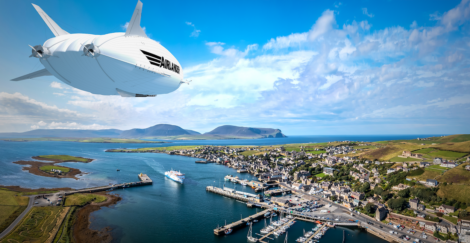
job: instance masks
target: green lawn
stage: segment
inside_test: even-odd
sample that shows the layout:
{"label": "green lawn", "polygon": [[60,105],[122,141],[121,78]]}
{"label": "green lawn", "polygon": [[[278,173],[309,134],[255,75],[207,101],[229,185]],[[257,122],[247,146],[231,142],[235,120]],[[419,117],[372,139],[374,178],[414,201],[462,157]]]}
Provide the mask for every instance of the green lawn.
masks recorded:
{"label": "green lawn", "polygon": [[451,151],[439,150],[435,148],[423,148],[425,149],[420,149],[416,151],[412,151],[415,153],[419,153],[431,156],[432,157],[440,157],[442,158],[454,160],[463,156],[467,154],[466,153],[458,152]]}
{"label": "green lawn", "polygon": [[398,157],[394,157],[389,160],[392,162],[406,162],[417,161],[421,161],[420,159],[412,158],[406,158]]}
{"label": "green lawn", "polygon": [[41,166],[40,169],[41,170],[45,172],[51,172],[52,169],[60,170],[65,173],[67,173],[71,170],[68,168],[59,166],[51,165],[44,165],[46,166]]}
{"label": "green lawn", "polygon": [[448,168],[440,166],[441,165],[432,165],[427,167],[426,166],[425,170],[439,172],[444,172],[448,170]]}
{"label": "green lawn", "polygon": [[449,216],[443,216],[442,218],[446,219],[455,224],[457,224],[458,220],[459,219]]}
{"label": "green lawn", "polygon": [[36,157],[47,159],[59,160],[63,162],[88,162],[89,160],[90,159],[78,157],[66,155],[41,155]]}
{"label": "green lawn", "polygon": [[316,177],[320,177],[321,178],[327,176],[326,174],[322,173],[314,175]]}
{"label": "green lawn", "polygon": [[98,203],[103,202],[107,200],[107,197],[103,195],[97,194],[80,194],[76,193],[66,197],[65,202],[65,206],[81,206],[85,205],[85,204],[93,201]]}
{"label": "green lawn", "polygon": [[6,189],[0,188],[0,232],[6,228],[21,214],[28,204],[28,198],[23,196],[16,192],[10,191]]}

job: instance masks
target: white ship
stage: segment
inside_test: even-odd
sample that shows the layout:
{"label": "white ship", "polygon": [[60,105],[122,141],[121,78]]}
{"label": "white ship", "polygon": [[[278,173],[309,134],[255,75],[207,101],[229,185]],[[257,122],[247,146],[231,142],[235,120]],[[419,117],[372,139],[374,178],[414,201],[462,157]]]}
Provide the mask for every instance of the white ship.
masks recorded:
{"label": "white ship", "polygon": [[185,177],[181,172],[177,171],[170,170],[170,171],[165,172],[165,176],[170,179],[172,180],[180,183],[183,184]]}

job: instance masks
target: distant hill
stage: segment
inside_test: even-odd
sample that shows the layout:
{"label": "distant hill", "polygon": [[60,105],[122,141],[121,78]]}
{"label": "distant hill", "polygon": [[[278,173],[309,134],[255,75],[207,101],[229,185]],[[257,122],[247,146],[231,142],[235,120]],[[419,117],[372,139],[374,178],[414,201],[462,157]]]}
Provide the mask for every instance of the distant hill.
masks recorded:
{"label": "distant hill", "polygon": [[190,135],[201,135],[201,133],[197,132],[197,131],[185,129]]}
{"label": "distant hill", "polygon": [[229,125],[223,125],[225,126],[220,126],[211,131],[204,134],[205,135],[215,135],[224,136],[247,137],[256,137],[275,138],[279,138],[286,137],[279,129],[265,128],[261,128],[241,127]]}
{"label": "distant hill", "polygon": [[131,138],[140,137],[145,137],[166,136],[189,135],[190,135],[190,133],[182,128],[178,126],[166,124],[160,124],[144,129],[133,129],[121,132],[121,137]]}
{"label": "distant hill", "polygon": [[7,138],[27,138],[50,137],[58,137],[79,138],[105,137],[115,138],[120,136],[123,131],[115,129],[95,130],[85,130],[63,129],[38,129],[30,131],[21,133],[0,133],[0,137]]}
{"label": "distant hill", "polygon": [[91,130],[59,129],[39,129],[21,133],[0,133],[0,138],[8,139],[19,138],[66,138],[68,139],[79,138],[152,138],[186,140],[194,140],[200,139],[204,140],[211,139],[226,139],[249,138],[275,138],[286,137],[279,129],[240,127],[227,125],[218,127],[210,132],[204,134],[191,130],[187,130],[175,125],[165,124],[159,124],[148,128],[142,129],[119,130],[117,129]]}

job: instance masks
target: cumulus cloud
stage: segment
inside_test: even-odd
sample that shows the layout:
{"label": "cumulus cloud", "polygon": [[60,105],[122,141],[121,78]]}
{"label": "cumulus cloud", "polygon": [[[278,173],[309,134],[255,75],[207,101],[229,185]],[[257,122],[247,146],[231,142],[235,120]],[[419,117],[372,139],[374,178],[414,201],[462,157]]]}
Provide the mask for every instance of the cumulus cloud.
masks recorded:
{"label": "cumulus cloud", "polygon": [[[441,15],[432,25],[420,26],[415,21],[409,26],[394,26],[371,31],[372,21],[354,21],[338,25],[335,11],[326,10],[312,22],[311,28],[284,36],[273,36],[264,42],[241,46],[233,46],[217,40],[206,42],[207,51],[216,56],[211,60],[184,68],[185,77],[193,80],[191,85],[182,87],[176,92],[150,99],[123,99],[119,97],[94,95],[74,89],[59,89],[65,85],[50,84],[54,88],[67,95],[67,109],[59,108],[24,97],[16,98],[29,106],[11,109],[3,103],[2,96],[19,96],[19,94],[0,94],[0,115],[19,114],[17,110],[23,110],[30,126],[45,127],[65,127],[98,126],[123,128],[146,127],[159,123],[168,123],[198,130],[206,131],[216,126],[234,122],[238,125],[277,127],[300,133],[320,133],[332,127],[346,133],[365,133],[372,131],[383,134],[389,133],[388,128],[409,133],[447,131],[451,128],[467,129],[470,116],[469,96],[470,88],[470,70],[466,68],[469,55],[470,37],[468,32],[457,30],[469,27],[469,1],[463,1],[458,5]],[[422,130],[431,128],[441,130]],[[41,115],[43,109],[47,115]]]}

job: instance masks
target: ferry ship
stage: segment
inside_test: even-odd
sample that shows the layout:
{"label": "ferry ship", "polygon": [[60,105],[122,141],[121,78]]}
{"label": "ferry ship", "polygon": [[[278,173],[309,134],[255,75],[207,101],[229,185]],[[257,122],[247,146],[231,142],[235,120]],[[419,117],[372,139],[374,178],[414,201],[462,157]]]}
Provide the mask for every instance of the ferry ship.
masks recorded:
{"label": "ferry ship", "polygon": [[170,171],[165,172],[165,176],[170,179],[172,180],[180,183],[183,184],[185,177],[181,172],[177,171],[170,170]]}

